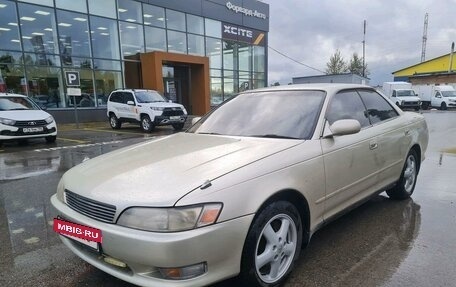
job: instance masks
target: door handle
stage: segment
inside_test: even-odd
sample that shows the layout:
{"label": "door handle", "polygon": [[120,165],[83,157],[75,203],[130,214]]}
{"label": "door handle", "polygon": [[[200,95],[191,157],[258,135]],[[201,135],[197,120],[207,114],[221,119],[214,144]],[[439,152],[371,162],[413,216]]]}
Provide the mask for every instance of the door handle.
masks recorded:
{"label": "door handle", "polygon": [[410,135],[410,130],[405,130],[405,134],[406,136]]}
{"label": "door handle", "polygon": [[378,146],[377,142],[370,142],[369,146],[370,150],[373,150],[378,148]]}

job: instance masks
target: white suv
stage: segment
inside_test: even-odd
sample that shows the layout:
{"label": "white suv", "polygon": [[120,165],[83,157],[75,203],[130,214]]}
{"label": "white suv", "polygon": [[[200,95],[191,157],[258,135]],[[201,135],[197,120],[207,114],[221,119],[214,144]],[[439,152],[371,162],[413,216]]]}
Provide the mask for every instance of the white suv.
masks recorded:
{"label": "white suv", "polygon": [[5,93],[0,93],[0,145],[7,140],[19,140],[33,138],[44,138],[48,143],[52,143],[56,141],[57,131],[57,127],[53,117],[48,113],[42,110],[37,104],[27,97],[22,95]]}
{"label": "white suv", "polygon": [[125,90],[116,90],[111,93],[108,99],[107,106],[107,114],[110,124],[113,129],[117,129],[121,128],[122,122],[140,123],[142,130],[146,132],[151,132],[155,126],[162,125],[172,125],[175,130],[181,130],[184,126],[187,116],[187,112],[183,105],[174,103],[168,101],[156,91],[152,90],[127,89]]}

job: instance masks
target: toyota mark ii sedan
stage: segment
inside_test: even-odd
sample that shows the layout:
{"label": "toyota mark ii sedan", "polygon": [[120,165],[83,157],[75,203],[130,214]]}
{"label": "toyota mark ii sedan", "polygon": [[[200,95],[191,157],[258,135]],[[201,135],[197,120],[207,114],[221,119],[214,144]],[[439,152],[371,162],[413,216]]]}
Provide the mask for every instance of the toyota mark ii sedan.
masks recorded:
{"label": "toyota mark ii sedan", "polygon": [[204,286],[236,275],[250,286],[279,286],[291,271],[297,258],[316,230],[331,220],[384,190],[392,199],[407,199],[413,192],[428,143],[428,130],[424,117],[418,113],[402,111],[374,89],[363,85],[335,84],[318,84],[268,88],[244,92],[227,101],[198,121],[187,131],[120,149],[81,163],[64,174],[51,201],[58,213],[53,225],[64,244],[85,261],[118,278],[141,286]]}

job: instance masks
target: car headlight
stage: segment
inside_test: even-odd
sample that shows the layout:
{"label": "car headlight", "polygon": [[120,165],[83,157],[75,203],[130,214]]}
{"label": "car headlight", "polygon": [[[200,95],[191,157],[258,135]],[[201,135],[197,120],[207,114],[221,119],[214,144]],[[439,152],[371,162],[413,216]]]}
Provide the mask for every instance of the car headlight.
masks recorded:
{"label": "car headlight", "polygon": [[49,116],[49,117],[45,119],[46,123],[50,124],[50,123],[54,122],[54,118],[51,116]]}
{"label": "car headlight", "polygon": [[164,107],[149,107],[153,110],[156,111],[163,111],[164,109]]}
{"label": "car headlight", "polygon": [[185,115],[187,115],[187,111],[183,106],[182,109]]}
{"label": "car headlight", "polygon": [[11,119],[4,118],[0,118],[0,123],[4,124],[5,125],[11,125],[11,126],[15,125],[16,121]]}
{"label": "car headlight", "polygon": [[404,105],[405,101],[403,99],[401,102],[401,105]]}
{"label": "car headlight", "polygon": [[127,227],[149,231],[160,232],[174,232],[188,230],[204,226],[210,225],[215,223],[222,209],[222,203],[212,203],[206,204],[184,207],[162,208],[136,207],[126,209],[121,215],[116,224]]}

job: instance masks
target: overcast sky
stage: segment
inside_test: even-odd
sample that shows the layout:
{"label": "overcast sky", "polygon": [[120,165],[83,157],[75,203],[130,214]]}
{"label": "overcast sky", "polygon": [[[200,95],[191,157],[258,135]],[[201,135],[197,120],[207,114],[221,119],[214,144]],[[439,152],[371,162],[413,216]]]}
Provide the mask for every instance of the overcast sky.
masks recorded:
{"label": "overcast sky", "polygon": [[[338,49],[347,62],[355,51],[362,57],[363,20],[367,20],[366,39],[366,60],[370,73],[371,85],[381,84],[385,81],[393,81],[392,72],[420,62],[425,13],[429,14],[426,53],[426,61],[450,52],[451,42],[456,40],[456,0],[346,0],[264,0],[270,7],[269,46],[301,62],[325,72],[327,62],[332,54]],[[292,61],[269,49],[269,75],[268,84],[279,82],[283,84],[289,83],[293,77],[316,75],[320,73]]]}

